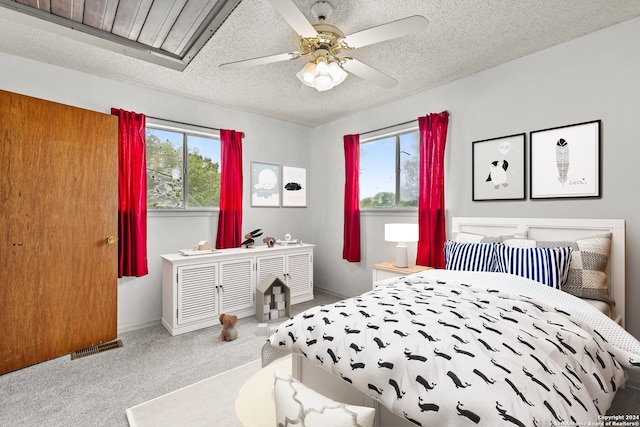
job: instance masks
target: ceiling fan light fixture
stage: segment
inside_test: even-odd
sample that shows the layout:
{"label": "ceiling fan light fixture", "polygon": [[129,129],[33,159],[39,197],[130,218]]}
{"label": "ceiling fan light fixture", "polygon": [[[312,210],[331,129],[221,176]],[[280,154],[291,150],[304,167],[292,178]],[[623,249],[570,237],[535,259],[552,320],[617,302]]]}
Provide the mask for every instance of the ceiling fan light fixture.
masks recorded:
{"label": "ceiling fan light fixture", "polygon": [[297,76],[301,82],[303,82],[305,85],[313,87],[313,83],[315,78],[316,69],[317,67],[315,61],[311,61],[306,64],[304,68],[297,73]]}
{"label": "ceiling fan light fixture", "polygon": [[347,76],[347,72],[335,61],[328,61],[324,56],[320,56],[317,58],[307,63],[303,69],[299,71],[296,75],[301,82],[306,85],[314,88],[319,91],[324,91],[329,90],[343,82]]}
{"label": "ceiling fan light fixture", "polygon": [[347,76],[347,72],[336,62],[330,62],[329,65],[329,72],[334,82],[334,86],[336,86],[343,82],[346,78]]}
{"label": "ceiling fan light fixture", "polygon": [[299,50],[290,52],[221,64],[220,69],[234,69],[243,67],[304,58],[309,58],[303,69],[296,73],[297,78],[304,84],[320,91],[328,90],[342,83],[349,73],[387,89],[393,88],[399,81],[352,57],[343,56],[343,52],[351,51],[369,45],[414,34],[423,31],[429,23],[424,16],[415,15],[345,35],[336,25],[328,24],[326,20],[331,14],[334,7],[327,0],[312,0],[311,12],[318,22],[311,24],[297,6],[302,0],[267,0],[300,37]]}

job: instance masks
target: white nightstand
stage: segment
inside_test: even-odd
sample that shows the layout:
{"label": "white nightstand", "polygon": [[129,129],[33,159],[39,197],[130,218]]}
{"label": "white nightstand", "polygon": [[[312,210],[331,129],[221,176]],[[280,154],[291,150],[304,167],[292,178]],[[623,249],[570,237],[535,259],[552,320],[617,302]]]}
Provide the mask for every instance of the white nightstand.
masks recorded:
{"label": "white nightstand", "polygon": [[372,269],[372,283],[375,287],[375,283],[381,280],[392,278],[400,277],[426,270],[432,269],[432,267],[417,265],[410,265],[404,268],[398,267],[395,266],[394,262],[383,262],[370,265]]}

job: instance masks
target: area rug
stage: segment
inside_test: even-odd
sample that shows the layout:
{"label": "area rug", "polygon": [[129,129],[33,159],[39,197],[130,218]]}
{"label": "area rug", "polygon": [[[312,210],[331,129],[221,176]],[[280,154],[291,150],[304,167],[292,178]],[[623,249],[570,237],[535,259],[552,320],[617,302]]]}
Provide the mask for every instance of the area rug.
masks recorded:
{"label": "area rug", "polygon": [[274,362],[263,368],[259,359],[244,365],[130,408],[126,410],[128,420],[131,427],[216,426],[233,427],[272,427],[275,422],[275,408],[273,398],[274,371],[291,374],[291,357],[287,356]]}
{"label": "area rug", "polygon": [[275,361],[263,368],[247,380],[240,389],[235,404],[235,411],[242,424],[243,427],[273,427],[276,423],[275,403],[273,397],[274,375],[274,371],[291,375],[292,367],[291,355],[289,355]]}

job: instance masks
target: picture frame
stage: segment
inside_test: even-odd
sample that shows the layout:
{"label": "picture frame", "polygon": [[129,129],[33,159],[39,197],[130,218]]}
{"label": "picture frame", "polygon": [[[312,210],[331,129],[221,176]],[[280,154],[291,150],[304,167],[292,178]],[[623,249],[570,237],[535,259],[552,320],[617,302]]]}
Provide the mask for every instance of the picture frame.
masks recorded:
{"label": "picture frame", "polygon": [[585,122],[530,132],[530,199],[583,198],[601,197],[601,145],[600,140],[601,120]]}
{"label": "picture frame", "polygon": [[282,207],[307,207],[306,200],[307,187],[306,176],[306,169],[301,167],[287,166],[282,165]]}
{"label": "picture frame", "polygon": [[525,145],[526,133],[521,133],[477,141],[473,141],[472,156],[472,201],[525,200],[526,182],[525,160],[526,152]]}
{"label": "picture frame", "polygon": [[257,162],[251,162],[251,206],[256,207],[280,207],[280,166],[276,164]]}

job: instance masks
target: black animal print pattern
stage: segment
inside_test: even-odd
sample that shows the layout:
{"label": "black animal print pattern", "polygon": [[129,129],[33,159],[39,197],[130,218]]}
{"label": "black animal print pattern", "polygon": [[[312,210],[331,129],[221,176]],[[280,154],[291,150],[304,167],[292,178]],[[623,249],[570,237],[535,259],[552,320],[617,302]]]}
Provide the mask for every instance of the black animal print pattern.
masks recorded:
{"label": "black animal print pattern", "polygon": [[616,391],[625,381],[624,369],[633,369],[640,361],[640,357],[613,346],[602,335],[568,313],[542,301],[462,283],[424,278],[388,283],[362,295],[330,305],[315,307],[283,323],[269,339],[270,345],[286,347],[304,356],[378,401],[398,415],[418,426],[447,425],[544,425],[595,420],[608,409]]}

